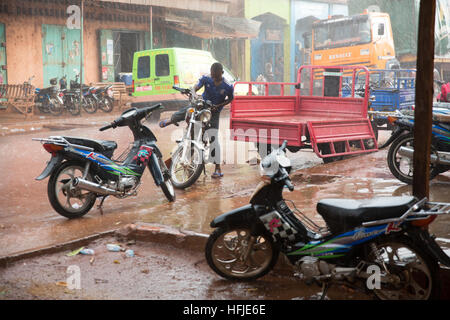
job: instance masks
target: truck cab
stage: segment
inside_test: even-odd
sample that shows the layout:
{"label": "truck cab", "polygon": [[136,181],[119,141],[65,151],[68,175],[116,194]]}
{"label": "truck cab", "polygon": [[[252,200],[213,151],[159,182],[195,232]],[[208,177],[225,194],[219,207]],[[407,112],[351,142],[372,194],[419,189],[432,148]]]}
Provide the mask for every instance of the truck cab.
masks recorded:
{"label": "truck cab", "polygon": [[387,13],[373,12],[366,11],[362,14],[317,21],[313,24],[312,31],[312,44],[311,65],[363,65],[369,68],[382,69],[399,69],[399,63],[396,57],[390,18]]}

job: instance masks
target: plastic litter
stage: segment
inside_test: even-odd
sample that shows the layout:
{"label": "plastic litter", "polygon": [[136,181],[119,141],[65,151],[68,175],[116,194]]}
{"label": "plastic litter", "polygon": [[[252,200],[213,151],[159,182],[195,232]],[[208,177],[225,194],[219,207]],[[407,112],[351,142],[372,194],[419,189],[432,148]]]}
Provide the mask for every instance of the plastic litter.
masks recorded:
{"label": "plastic litter", "polygon": [[114,252],[118,252],[122,250],[122,249],[119,245],[115,244],[107,244],[107,247],[108,251]]}
{"label": "plastic litter", "polygon": [[125,253],[127,257],[134,257],[135,255],[133,250],[129,249],[125,251]]}
{"label": "plastic litter", "polygon": [[92,249],[84,249],[80,251],[81,254],[86,255],[94,255],[95,253],[96,252]]}

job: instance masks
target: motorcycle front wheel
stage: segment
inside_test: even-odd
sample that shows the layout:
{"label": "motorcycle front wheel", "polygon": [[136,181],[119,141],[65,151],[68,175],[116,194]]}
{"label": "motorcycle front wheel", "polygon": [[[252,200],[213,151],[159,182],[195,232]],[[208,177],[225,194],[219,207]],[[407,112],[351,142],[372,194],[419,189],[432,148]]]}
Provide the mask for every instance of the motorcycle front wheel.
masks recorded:
{"label": "motorcycle front wheel", "polygon": [[65,100],[65,106],[71,115],[75,116],[80,114],[80,105],[79,100],[72,98],[68,98],[70,99]]}
{"label": "motorcycle front wheel", "polygon": [[113,109],[113,100],[109,97],[103,97],[98,103],[98,107],[103,111],[107,113],[111,112]]}
{"label": "motorcycle front wheel", "polygon": [[198,147],[193,144],[191,144],[186,151],[186,159],[183,161],[182,157],[184,148],[185,147],[181,146],[176,150],[172,156],[172,160],[170,168],[171,181],[172,181],[174,187],[178,189],[184,189],[194,184],[199,177],[204,168],[203,156],[203,152]]}
{"label": "motorcycle front wheel", "polygon": [[386,276],[386,268],[389,273],[391,281],[387,282],[380,281],[379,287],[373,289],[373,292],[378,299],[385,300],[428,300],[438,298],[440,293],[439,282],[439,265],[427,252],[426,247],[418,246],[406,237],[398,237],[394,238],[386,238],[378,240],[375,244],[376,252],[372,249],[368,256],[368,260],[379,266],[380,272]]}
{"label": "motorcycle front wheel", "polygon": [[158,159],[161,170],[163,174],[164,181],[160,186],[164,194],[168,200],[170,202],[171,202],[175,201],[176,197],[176,196],[172,182],[169,175],[168,170],[165,164],[160,157],[159,159]]}
{"label": "motorcycle front wheel", "polygon": [[[387,158],[388,166],[392,174],[398,179],[403,182],[408,184],[412,184],[413,180],[413,159],[399,155],[398,153],[401,147],[405,147],[414,148],[414,138],[413,133],[409,133],[400,136],[393,141],[389,149]],[[438,167],[430,163],[430,180],[437,176],[439,173],[439,167]],[[433,145],[432,148],[432,153],[433,151]]]}
{"label": "motorcycle front wheel", "polygon": [[86,113],[92,114],[96,112],[98,108],[97,104],[94,100],[94,98],[88,96],[83,98],[82,107]]}
{"label": "motorcycle front wheel", "polygon": [[48,104],[48,109],[51,114],[57,116],[61,114],[63,110],[63,108],[61,104],[54,99],[49,99]]}
{"label": "motorcycle front wheel", "polygon": [[208,238],[205,250],[205,254],[208,265],[219,275],[224,278],[232,280],[253,280],[261,277],[268,273],[275,265],[279,255],[279,251],[276,247],[270,234],[264,233],[252,238],[250,231],[250,227],[246,226],[240,227],[219,227]]}
{"label": "motorcycle front wheel", "polygon": [[[75,178],[79,178],[83,177],[84,169],[84,164],[76,161],[66,161],[53,172],[49,180],[47,189],[49,201],[54,209],[61,215],[70,219],[78,218],[86,214],[93,206],[96,200],[96,194],[91,192],[72,187],[72,182]],[[90,173],[84,178],[89,181],[94,181]]]}

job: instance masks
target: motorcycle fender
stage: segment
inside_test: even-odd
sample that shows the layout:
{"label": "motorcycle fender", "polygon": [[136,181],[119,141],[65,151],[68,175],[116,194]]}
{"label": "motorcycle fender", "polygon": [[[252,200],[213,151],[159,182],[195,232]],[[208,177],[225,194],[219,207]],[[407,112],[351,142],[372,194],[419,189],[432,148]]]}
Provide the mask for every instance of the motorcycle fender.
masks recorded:
{"label": "motorcycle fender", "polygon": [[57,155],[51,157],[50,161],[48,162],[46,167],[41,174],[37,177],[34,179],[39,181],[44,179],[48,177],[53,171],[62,161],[63,160],[63,156],[61,154],[57,154]]}
{"label": "motorcycle fender", "polygon": [[379,149],[382,149],[388,146],[398,137],[404,132],[404,128],[398,127],[396,127],[396,128],[392,133],[390,137],[388,139],[383,145],[379,146],[378,150]]}
{"label": "motorcycle fender", "polygon": [[426,246],[433,257],[445,266],[450,267],[450,258],[440,247],[428,232],[428,231],[424,230],[420,232],[419,236],[422,241],[425,242]]}
{"label": "motorcycle fender", "polygon": [[252,205],[249,204],[242,207],[232,210],[221,215],[215,218],[210,224],[211,227],[214,228],[220,227],[226,225],[240,225],[246,223],[250,221],[256,217],[256,213]]}
{"label": "motorcycle fender", "polygon": [[160,167],[158,161],[157,157],[155,153],[152,153],[150,157],[150,161],[149,162],[148,167],[152,175],[156,185],[159,186],[164,183],[164,180],[162,172]]}

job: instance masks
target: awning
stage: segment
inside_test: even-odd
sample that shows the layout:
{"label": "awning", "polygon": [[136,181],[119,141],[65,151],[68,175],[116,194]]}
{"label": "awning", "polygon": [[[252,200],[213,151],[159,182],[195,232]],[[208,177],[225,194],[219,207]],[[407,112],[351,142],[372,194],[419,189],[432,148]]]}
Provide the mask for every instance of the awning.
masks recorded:
{"label": "awning", "polygon": [[100,1],[118,3],[138,5],[158,6],[161,7],[179,9],[195,11],[202,12],[209,12],[218,14],[220,13],[225,15],[228,11],[228,7],[231,0],[97,0]]}
{"label": "awning", "polygon": [[180,32],[189,34],[200,38],[207,39],[215,38],[222,39],[240,39],[244,38],[246,39],[258,37],[261,22],[253,20],[242,18],[219,16],[212,16],[210,20],[208,21],[199,18],[193,19],[189,17],[176,15],[172,13],[167,13],[165,17],[165,22],[167,23],[167,27],[174,29]]}

